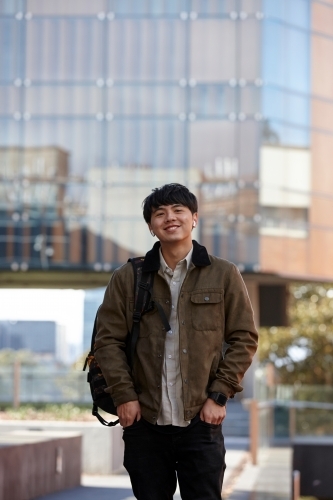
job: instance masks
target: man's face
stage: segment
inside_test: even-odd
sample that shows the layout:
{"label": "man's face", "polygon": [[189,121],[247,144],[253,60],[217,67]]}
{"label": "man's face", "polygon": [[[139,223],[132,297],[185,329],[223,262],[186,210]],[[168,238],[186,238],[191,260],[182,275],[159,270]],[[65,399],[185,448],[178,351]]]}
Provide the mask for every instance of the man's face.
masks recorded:
{"label": "man's face", "polygon": [[164,205],[154,210],[153,210],[150,223],[148,225],[150,230],[153,231],[159,240],[166,243],[179,242],[192,239],[191,235],[192,229],[197,223],[198,216],[197,213],[192,214],[189,208],[180,204],[175,204],[171,205]]}

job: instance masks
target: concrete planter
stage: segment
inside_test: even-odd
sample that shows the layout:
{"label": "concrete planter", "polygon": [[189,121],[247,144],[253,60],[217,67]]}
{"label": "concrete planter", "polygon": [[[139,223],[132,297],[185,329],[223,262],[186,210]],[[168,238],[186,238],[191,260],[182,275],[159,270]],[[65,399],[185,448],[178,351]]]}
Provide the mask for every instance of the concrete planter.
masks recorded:
{"label": "concrete planter", "polygon": [[73,488],[80,485],[81,475],[81,436],[77,433],[53,432],[49,433],[45,432],[41,433],[21,431],[16,431],[5,434],[0,434],[0,500],[31,500],[41,496],[66,489]]}
{"label": "concrete planter", "polygon": [[122,436],[123,431],[120,425],[110,428],[102,426],[99,422],[81,422],[77,421],[73,422],[57,421],[13,421],[0,421],[0,433],[4,434],[16,430],[35,431],[41,434],[53,431],[69,431],[78,433],[82,435],[82,472],[85,474],[96,475],[106,475],[122,471],[123,469],[123,454],[124,450]]}

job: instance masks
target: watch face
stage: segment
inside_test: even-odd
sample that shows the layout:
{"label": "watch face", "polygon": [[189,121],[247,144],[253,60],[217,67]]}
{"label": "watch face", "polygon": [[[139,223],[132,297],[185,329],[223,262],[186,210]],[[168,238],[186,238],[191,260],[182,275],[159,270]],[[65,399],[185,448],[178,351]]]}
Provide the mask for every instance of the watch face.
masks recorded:
{"label": "watch face", "polygon": [[218,404],[222,406],[226,405],[228,398],[224,394],[218,393],[217,393],[214,398],[214,399]]}

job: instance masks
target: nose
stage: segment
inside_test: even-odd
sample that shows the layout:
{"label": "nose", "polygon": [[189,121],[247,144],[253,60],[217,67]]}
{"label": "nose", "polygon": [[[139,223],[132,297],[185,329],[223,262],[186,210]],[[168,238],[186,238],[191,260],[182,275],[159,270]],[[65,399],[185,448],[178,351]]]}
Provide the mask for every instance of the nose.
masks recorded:
{"label": "nose", "polygon": [[175,215],[173,211],[172,210],[168,210],[166,213],[166,221],[176,220],[175,219]]}

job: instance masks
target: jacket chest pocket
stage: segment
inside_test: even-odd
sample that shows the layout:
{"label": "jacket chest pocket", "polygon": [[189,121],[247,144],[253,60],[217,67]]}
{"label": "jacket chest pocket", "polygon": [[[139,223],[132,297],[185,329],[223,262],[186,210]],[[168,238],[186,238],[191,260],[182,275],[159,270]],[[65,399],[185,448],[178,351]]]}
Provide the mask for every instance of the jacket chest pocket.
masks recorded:
{"label": "jacket chest pocket", "polygon": [[199,331],[208,330],[214,331],[222,329],[222,315],[223,297],[222,293],[216,292],[208,292],[196,292],[191,294],[191,305],[192,325],[194,329]]}

